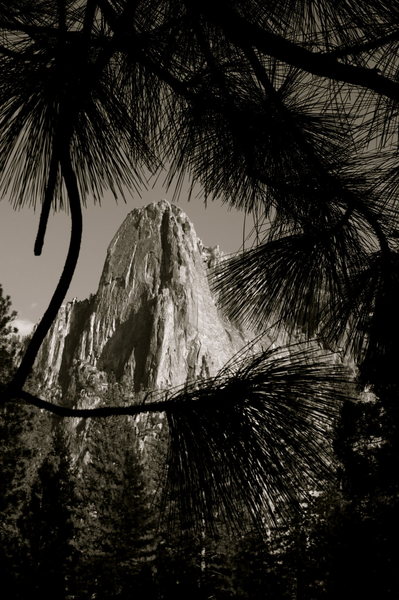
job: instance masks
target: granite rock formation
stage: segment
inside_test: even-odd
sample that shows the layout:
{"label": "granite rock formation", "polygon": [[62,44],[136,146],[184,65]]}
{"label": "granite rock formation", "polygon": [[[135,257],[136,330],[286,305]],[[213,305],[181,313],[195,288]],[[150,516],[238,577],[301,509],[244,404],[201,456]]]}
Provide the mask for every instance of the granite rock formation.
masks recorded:
{"label": "granite rock formation", "polygon": [[245,335],[223,317],[209,288],[207,271],[219,258],[219,248],[205,248],[197,236],[190,220],[177,206],[162,201],[131,211],[110,243],[97,292],[87,300],[70,302],[62,308],[43,345],[36,365],[43,381],[43,390],[49,390],[54,395],[57,390],[63,401],[77,405],[91,406],[98,403],[111,384],[120,384],[132,401],[146,390],[157,390],[181,385],[189,381],[214,375],[245,343]]}

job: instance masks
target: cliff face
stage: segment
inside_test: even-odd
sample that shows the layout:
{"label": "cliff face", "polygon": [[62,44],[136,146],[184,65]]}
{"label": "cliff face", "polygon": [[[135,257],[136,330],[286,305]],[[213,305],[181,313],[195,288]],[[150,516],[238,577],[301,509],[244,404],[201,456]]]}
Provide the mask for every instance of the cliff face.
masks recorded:
{"label": "cliff face", "polygon": [[110,244],[97,293],[88,300],[71,302],[62,308],[43,346],[36,366],[42,375],[43,387],[54,391],[58,389],[65,401],[93,404],[110,383],[118,382],[133,399],[145,390],[166,388],[215,374],[229,358],[246,343],[242,333],[225,320],[218,310],[208,284],[207,271],[212,262],[217,259],[218,249],[204,248],[187,216],[177,207],[164,201],[134,210],[127,217]]}

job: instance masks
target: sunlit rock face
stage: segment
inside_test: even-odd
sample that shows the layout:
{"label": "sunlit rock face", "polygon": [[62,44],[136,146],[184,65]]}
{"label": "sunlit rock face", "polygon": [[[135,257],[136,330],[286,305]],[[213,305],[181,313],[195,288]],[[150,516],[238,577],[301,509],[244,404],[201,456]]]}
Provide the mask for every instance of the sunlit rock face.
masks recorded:
{"label": "sunlit rock face", "polygon": [[144,390],[162,389],[183,384],[188,381],[213,375],[246,343],[243,333],[224,319],[218,310],[208,284],[207,271],[219,258],[219,248],[204,248],[187,216],[176,206],[163,201],[133,211],[128,215],[109,246],[97,293],[88,300],[72,302],[63,307],[46,340],[36,364],[43,380],[43,387],[54,391],[58,389],[63,397],[80,404],[93,405],[111,383],[119,383],[131,398],[139,397]]}

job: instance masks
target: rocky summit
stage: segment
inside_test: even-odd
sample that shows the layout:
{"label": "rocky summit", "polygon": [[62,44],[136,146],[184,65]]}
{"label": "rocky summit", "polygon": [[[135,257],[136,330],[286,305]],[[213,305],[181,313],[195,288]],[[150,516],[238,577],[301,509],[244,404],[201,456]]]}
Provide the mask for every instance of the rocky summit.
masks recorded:
{"label": "rocky summit", "polygon": [[43,389],[75,405],[92,406],[98,404],[110,384],[120,383],[130,399],[140,397],[145,390],[158,390],[181,385],[189,381],[214,375],[246,342],[244,334],[224,318],[218,308],[208,282],[209,268],[220,259],[220,249],[204,247],[188,217],[180,208],[164,201],[131,211],[110,243],[97,292],[85,301],[74,300],[63,306],[42,347],[36,366],[43,381]]}

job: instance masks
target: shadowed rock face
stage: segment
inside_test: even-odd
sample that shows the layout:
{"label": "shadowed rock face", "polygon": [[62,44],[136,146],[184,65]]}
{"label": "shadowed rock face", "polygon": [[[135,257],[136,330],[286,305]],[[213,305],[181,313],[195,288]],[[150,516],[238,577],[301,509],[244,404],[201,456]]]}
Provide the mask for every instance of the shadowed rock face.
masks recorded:
{"label": "shadowed rock face", "polygon": [[208,284],[207,273],[209,263],[215,260],[214,251],[204,248],[187,216],[177,207],[164,201],[131,211],[110,243],[97,293],[88,300],[71,302],[62,308],[44,344],[37,363],[47,389],[59,387],[64,398],[85,400],[84,405],[96,403],[100,393],[111,382],[119,382],[132,398],[145,390],[158,389],[183,384],[187,381],[213,375],[246,343],[242,333],[225,320],[218,310]]}

